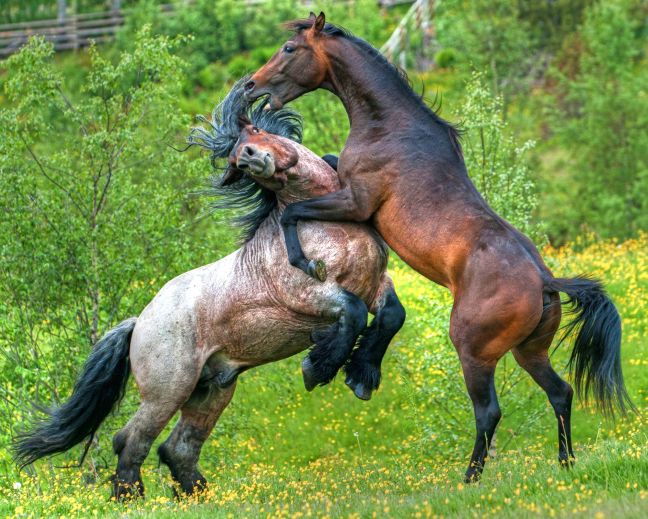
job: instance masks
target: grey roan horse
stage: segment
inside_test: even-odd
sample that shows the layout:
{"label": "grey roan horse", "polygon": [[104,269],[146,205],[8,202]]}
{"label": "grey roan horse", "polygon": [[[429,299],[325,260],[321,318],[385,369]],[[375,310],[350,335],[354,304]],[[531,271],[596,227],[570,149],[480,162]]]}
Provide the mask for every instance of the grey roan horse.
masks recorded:
{"label": "grey roan horse", "polygon": [[[291,356],[315,344],[303,364],[306,387],[329,382],[346,362],[347,383],[360,398],[368,398],[380,379],[380,363],[389,342],[404,322],[405,314],[386,273],[387,253],[383,242],[364,224],[307,222],[300,226],[300,238],[308,255],[324,259],[328,268],[328,280],[321,282],[292,267],[288,262],[279,219],[287,204],[341,189],[335,169],[300,144],[301,120],[294,112],[246,108],[236,87],[215,112],[209,129],[195,129],[189,141],[211,149],[213,158],[229,156],[229,165],[217,184],[225,200],[251,210],[243,220],[248,239],[239,250],[216,262],[183,274],[167,283],[138,317],[127,319],[105,335],[91,353],[68,401],[16,441],[17,461],[23,466],[47,455],[62,452],[92,436],[123,395],[130,370],[134,374],[142,404],[126,426],[114,436],[113,447],[119,458],[113,482],[113,495],[120,499],[144,493],[140,470],[153,442],[179,409],[182,415],[167,440],[158,448],[158,454],[184,492],[190,493],[207,483],[196,467],[202,446],[233,395],[238,375],[246,369]],[[367,328],[368,310],[376,316]]]}

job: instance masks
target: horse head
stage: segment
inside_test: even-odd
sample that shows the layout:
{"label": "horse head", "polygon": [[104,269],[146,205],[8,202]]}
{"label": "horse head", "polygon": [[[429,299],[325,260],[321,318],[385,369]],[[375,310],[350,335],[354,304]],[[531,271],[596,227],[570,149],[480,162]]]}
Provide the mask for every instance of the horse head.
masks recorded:
{"label": "horse head", "polygon": [[244,86],[246,96],[252,101],[265,95],[269,96],[270,105],[274,109],[279,109],[286,103],[306,93],[321,87],[326,80],[329,67],[327,55],[323,48],[324,40],[341,29],[326,24],[323,11],[317,16],[311,12],[309,18],[305,20],[297,20],[286,24],[287,28],[295,31],[294,35],[272,56],[270,60],[247,81]]}
{"label": "horse head", "polygon": [[330,165],[307,148],[292,140],[266,131],[241,117],[241,128],[238,140],[228,157],[229,167],[223,177],[223,184],[234,182],[243,175],[247,175],[259,185],[276,193],[280,201],[286,204],[292,202],[306,199],[339,189],[339,181],[336,173]]}

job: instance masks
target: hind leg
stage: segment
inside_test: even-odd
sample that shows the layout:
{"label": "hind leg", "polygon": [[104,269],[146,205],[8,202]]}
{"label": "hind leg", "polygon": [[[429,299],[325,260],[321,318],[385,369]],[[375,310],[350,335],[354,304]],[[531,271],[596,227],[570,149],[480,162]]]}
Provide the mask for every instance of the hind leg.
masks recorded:
{"label": "hind leg", "polygon": [[[492,282],[486,277],[476,277],[478,285],[465,290],[455,301],[451,316],[450,335],[459,355],[468,392],[473,404],[476,426],[476,435],[473,451],[465,476],[465,482],[479,481],[492,439],[501,417],[501,412],[497,399],[494,376],[497,363],[504,354],[527,338],[536,327],[542,314],[541,281],[533,276],[525,276],[523,271],[504,281],[496,278]],[[489,292],[490,298],[483,299],[484,292]],[[499,281],[498,286],[492,287],[495,281]]]}
{"label": "hind leg", "polygon": [[125,500],[137,496],[144,496],[144,486],[141,476],[140,470],[153,442],[180,406],[161,402],[154,403],[143,401],[138,410],[125,427],[113,437],[113,448],[118,457],[118,462],[113,481],[112,496],[118,500]]}
{"label": "hind leg", "polygon": [[558,425],[559,458],[560,464],[567,467],[573,464],[574,458],[571,435],[571,410],[573,395],[573,391],[570,385],[557,374],[552,367],[548,355],[548,350],[560,323],[561,313],[559,295],[555,293],[548,297],[542,318],[538,326],[530,336],[521,344],[513,350],[514,357],[521,367],[527,371],[541,388],[545,391],[554,410]]}
{"label": "hind leg", "polygon": [[465,355],[461,360],[465,381],[473,406],[476,424],[476,437],[469,465],[464,478],[466,482],[478,481],[482,473],[489,448],[497,426],[501,418],[501,411],[498,403],[494,380],[495,364],[483,364],[481,360]]}
{"label": "hind leg", "polygon": [[185,404],[195,387],[200,375],[202,364],[192,348],[188,348],[183,338],[172,334],[156,336],[150,329],[145,329],[131,341],[130,359],[133,373],[139,389],[142,400],[140,407],[124,428],[117,433],[113,440],[113,448],[118,457],[117,469],[113,481],[113,496],[122,499],[144,494],[144,486],[141,479],[140,470],[153,442],[176,412]]}
{"label": "hind leg", "polygon": [[206,480],[199,471],[197,466],[203,444],[209,436],[215,424],[224,410],[230,402],[234,392],[236,384],[223,389],[212,386],[208,387],[197,388],[181,410],[181,417],[168,438],[158,449],[160,460],[169,467],[172,477],[180,486],[184,493],[191,494],[197,490],[202,490],[206,485]]}
{"label": "hind leg", "polygon": [[378,389],[381,378],[381,362],[392,339],[402,327],[406,317],[405,310],[397,296],[390,278],[385,273],[382,285],[371,309],[375,316],[371,324],[363,333],[358,347],[353,352],[349,363],[345,366],[346,378],[345,382],[353,391],[356,396],[363,400],[370,400],[372,391]]}
{"label": "hind leg", "polygon": [[324,329],[312,331],[311,337],[315,345],[302,363],[302,371],[306,390],[311,391],[316,385],[324,385],[330,382],[349,357],[358,337],[367,325],[368,311],[364,302],[357,296],[343,289],[336,305],[332,310],[337,321]]}

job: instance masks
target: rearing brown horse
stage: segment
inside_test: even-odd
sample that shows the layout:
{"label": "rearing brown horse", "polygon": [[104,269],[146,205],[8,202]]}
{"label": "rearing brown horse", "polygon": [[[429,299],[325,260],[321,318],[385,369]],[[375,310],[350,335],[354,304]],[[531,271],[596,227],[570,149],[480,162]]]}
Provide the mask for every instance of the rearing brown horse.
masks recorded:
{"label": "rearing brown horse", "polygon": [[456,129],[428,108],[410,87],[405,77],[368,43],[327,22],[323,13],[316,17],[312,12],[310,18],[286,24],[295,33],[245,85],[249,99],[268,95],[273,109],[319,87],[331,91],[341,99],[350,118],[351,130],[338,164],[342,190],[288,206],[281,217],[290,263],[315,276],[314,262],[305,258],[295,229],[298,220],[371,221],[388,244],[406,263],[431,280],[448,288],[454,296],[449,335],[457,350],[475,413],[477,434],[465,481],[479,479],[491,440],[501,415],[495,390],[494,377],[497,362],[508,350],[548,395],[558,420],[559,461],[568,467],[573,459],[570,418],[573,389],[552,368],[547,352],[561,320],[560,291],[567,294],[577,317],[567,327],[568,332],[579,328],[570,362],[576,389],[584,399],[592,393],[605,413],[632,407],[623,382],[620,361],[621,321],[617,311],[598,281],[583,277],[568,279],[554,278],[531,241],[498,215],[488,205],[468,177]]}

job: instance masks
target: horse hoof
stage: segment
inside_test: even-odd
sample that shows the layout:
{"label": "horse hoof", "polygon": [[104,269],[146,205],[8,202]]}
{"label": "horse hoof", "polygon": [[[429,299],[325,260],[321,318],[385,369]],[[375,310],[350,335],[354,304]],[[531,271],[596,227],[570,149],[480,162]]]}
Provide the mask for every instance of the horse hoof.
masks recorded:
{"label": "horse hoof", "polygon": [[478,471],[472,471],[470,470],[465,474],[464,479],[464,483],[469,484],[478,484],[480,481],[481,477],[481,473]]}
{"label": "horse hoof", "polygon": [[309,357],[306,357],[302,362],[302,372],[305,389],[310,392],[316,387],[318,383],[316,379],[313,366],[311,361]]}
{"label": "horse hoof", "polygon": [[119,502],[126,503],[134,500],[144,498],[144,490],[143,485],[140,480],[133,483],[128,483],[119,480],[115,477],[113,477],[113,487],[111,495],[112,498]]}
{"label": "horse hoof", "polygon": [[217,388],[221,389],[225,389],[229,387],[236,382],[237,378],[239,374],[239,371],[235,369],[229,369],[225,371],[218,373],[213,379],[215,384]]}
{"label": "horse hoof", "polygon": [[559,463],[562,469],[569,470],[573,468],[575,464],[575,459],[576,458],[572,457],[567,458],[569,459],[559,458]]}
{"label": "horse hoof", "polygon": [[310,260],[307,267],[307,274],[323,283],[327,278],[327,272],[325,263],[321,260]]}
{"label": "horse hoof", "polygon": [[371,390],[365,387],[365,385],[361,383],[356,383],[348,377],[346,378],[345,383],[353,392],[355,396],[361,400],[366,401],[371,400]]}

